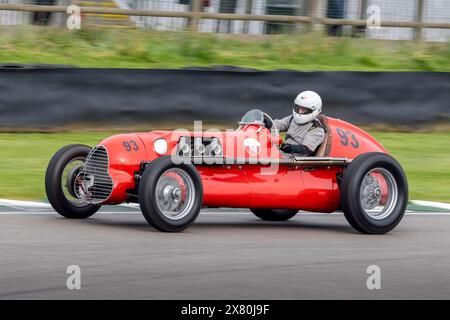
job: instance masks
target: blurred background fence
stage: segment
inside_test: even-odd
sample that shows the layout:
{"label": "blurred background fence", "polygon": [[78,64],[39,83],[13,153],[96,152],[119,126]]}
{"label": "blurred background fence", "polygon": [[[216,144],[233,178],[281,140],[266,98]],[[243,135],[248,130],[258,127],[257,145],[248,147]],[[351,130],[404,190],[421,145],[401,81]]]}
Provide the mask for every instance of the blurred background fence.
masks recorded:
{"label": "blurred background fence", "polygon": [[[83,25],[123,28],[145,28],[159,30],[179,30],[188,29],[199,32],[246,34],[256,35],[261,34],[297,33],[312,30],[324,30],[330,35],[338,36],[343,35],[362,36],[379,39],[406,40],[418,39],[428,41],[448,41],[450,37],[450,1],[446,0],[86,0],[0,0],[0,25],[40,24],[65,26],[67,17],[66,10],[68,5],[74,4],[81,7]],[[367,19],[379,11],[381,28],[367,28]]]}

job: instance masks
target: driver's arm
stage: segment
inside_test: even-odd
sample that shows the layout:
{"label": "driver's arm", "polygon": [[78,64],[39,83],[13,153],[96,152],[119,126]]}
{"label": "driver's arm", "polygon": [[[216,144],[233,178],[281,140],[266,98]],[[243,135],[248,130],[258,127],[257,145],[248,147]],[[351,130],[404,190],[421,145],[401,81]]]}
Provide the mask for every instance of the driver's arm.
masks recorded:
{"label": "driver's arm", "polygon": [[288,129],[291,121],[290,117],[292,116],[287,116],[287,117],[280,119],[275,119],[273,120],[275,125],[279,131],[280,132],[286,132]]}
{"label": "driver's arm", "polygon": [[304,138],[302,144],[284,144],[281,146],[281,150],[286,153],[299,154],[305,156],[313,156],[315,153],[319,145],[323,143],[325,138],[325,132],[323,128],[316,128],[309,131]]}

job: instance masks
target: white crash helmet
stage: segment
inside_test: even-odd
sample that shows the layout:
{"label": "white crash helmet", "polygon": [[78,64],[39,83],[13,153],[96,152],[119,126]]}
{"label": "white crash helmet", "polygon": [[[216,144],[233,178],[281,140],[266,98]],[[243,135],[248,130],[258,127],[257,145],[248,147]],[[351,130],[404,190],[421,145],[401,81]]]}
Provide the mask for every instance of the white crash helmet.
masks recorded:
{"label": "white crash helmet", "polygon": [[300,124],[304,124],[309,122],[316,118],[321,113],[322,107],[322,101],[320,96],[316,92],[310,91],[303,91],[297,96],[294,102],[293,114],[293,118],[296,123]]}

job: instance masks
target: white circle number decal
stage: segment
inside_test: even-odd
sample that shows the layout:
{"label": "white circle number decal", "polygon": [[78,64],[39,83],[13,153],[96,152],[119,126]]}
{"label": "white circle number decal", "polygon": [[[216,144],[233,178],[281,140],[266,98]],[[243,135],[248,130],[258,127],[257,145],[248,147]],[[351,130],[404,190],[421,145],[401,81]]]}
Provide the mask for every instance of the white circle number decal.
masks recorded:
{"label": "white circle number decal", "polygon": [[244,141],[244,146],[248,153],[253,155],[257,155],[259,154],[261,150],[261,146],[258,140],[257,140],[253,138],[246,138]]}

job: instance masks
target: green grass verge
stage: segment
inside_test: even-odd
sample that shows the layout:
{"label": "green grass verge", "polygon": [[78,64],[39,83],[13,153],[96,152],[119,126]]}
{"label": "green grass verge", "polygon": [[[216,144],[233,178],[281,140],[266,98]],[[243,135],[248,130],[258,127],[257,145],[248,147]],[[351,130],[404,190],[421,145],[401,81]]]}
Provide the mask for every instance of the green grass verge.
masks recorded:
{"label": "green grass verge", "polygon": [[321,70],[414,71],[450,71],[450,43],[421,43],[409,41],[385,41],[357,38],[328,38],[318,33],[298,35],[258,36],[195,34],[184,32],[160,32],[130,29],[111,30],[99,29],[85,29],[76,31],[59,28],[21,27],[2,27],[0,31],[0,63],[32,63],[65,64],[84,67],[161,68],[176,68],[192,66],[230,65],[267,70],[281,69],[302,70]]}
{"label": "green grass verge", "polygon": [[[52,155],[61,147],[67,144],[80,143],[91,145],[95,145],[102,139],[110,135],[110,132],[95,133],[54,133],[44,134],[40,133],[18,134],[0,133],[1,162],[0,171],[0,198],[41,200],[45,198],[44,185],[44,176],[47,164]],[[450,202],[450,133],[394,133],[372,132],[377,139],[398,159],[406,171],[410,186],[410,199],[416,199]]]}
{"label": "green grass verge", "polygon": [[407,175],[410,189],[410,199],[450,202],[450,132],[442,133],[406,133],[384,132],[371,132],[388,150],[402,165]]}

